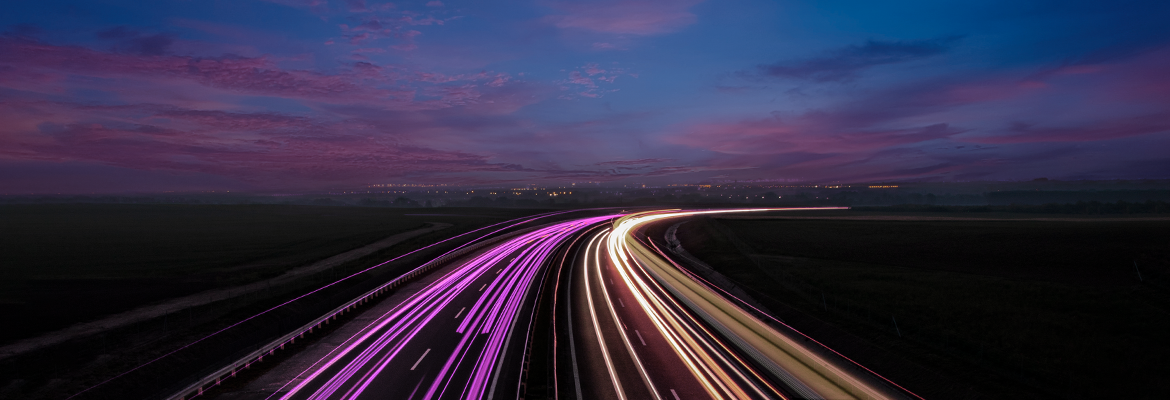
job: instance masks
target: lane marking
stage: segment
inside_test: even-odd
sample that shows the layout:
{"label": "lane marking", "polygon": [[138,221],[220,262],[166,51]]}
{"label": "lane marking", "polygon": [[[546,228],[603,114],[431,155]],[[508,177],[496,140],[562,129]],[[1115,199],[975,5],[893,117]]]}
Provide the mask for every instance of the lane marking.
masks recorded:
{"label": "lane marking", "polygon": [[[618,331],[622,343],[628,351],[636,366],[644,384],[653,396],[655,400],[663,400],[637,354],[627,333],[623,330]],[[599,286],[607,308],[612,318],[615,322],[622,322],[612,304],[612,299],[616,297],[611,295],[603,283]],[[595,251],[597,273],[600,280],[601,270],[601,255],[600,257],[601,243]],[[608,241],[616,240],[612,235],[612,231],[606,234]],[[614,255],[610,254],[611,261]]]}
{"label": "lane marking", "polygon": [[646,344],[639,331],[637,330],[635,330],[635,332],[643,346],[646,346]]}
{"label": "lane marking", "polygon": [[483,290],[486,286],[486,284],[484,284],[479,290],[479,291],[483,291]]}
{"label": "lane marking", "polygon": [[[606,344],[601,332],[601,329],[593,299],[594,294],[590,282],[589,265],[587,264],[582,270],[585,287],[585,294],[591,319],[593,324],[593,330],[596,336],[609,375],[617,396],[619,400],[626,400],[625,394],[616,372]],[[604,235],[606,231],[603,231],[590,240],[588,247],[594,251],[595,261],[600,266],[599,242],[597,249],[593,248],[595,241]],[[589,253],[587,249],[586,256],[588,260]],[[598,269],[600,275],[600,267]]]}
{"label": "lane marking", "polygon": [[621,300],[623,299],[618,298],[619,302],[621,306],[621,307],[625,308],[624,301]]}
{"label": "lane marking", "polygon": [[416,368],[426,356],[429,352],[432,349],[428,348],[424,352],[416,362],[410,369],[412,371],[416,369]]}
{"label": "lane marking", "polygon": [[462,313],[466,308],[467,307],[462,307],[464,308],[461,308],[454,318],[457,319],[459,318]]}
{"label": "lane marking", "polygon": [[502,272],[502,269],[498,269],[500,270],[497,270],[496,274],[500,274],[498,273]]}
{"label": "lane marking", "polygon": [[675,400],[681,400],[677,394],[677,393],[674,389],[670,389],[671,392]]}

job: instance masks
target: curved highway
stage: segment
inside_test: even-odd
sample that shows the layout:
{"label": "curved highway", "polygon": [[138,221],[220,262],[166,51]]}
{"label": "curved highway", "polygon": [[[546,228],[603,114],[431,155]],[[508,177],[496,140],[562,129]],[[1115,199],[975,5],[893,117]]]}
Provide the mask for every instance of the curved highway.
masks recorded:
{"label": "curved highway", "polygon": [[584,228],[613,217],[595,217],[554,224],[520,235],[481,253],[433,282],[371,323],[296,379],[297,383],[279,399],[430,399],[463,398],[472,399],[517,398],[519,365],[531,311],[530,300],[553,251]]}
{"label": "curved highway", "polygon": [[[857,373],[865,368],[794,330],[777,328],[781,323],[675,264],[652,243],[639,239],[638,230],[656,221],[701,214],[766,211],[779,209],[741,209],[708,211],[658,211],[583,218],[541,226],[457,261],[378,310],[374,316],[353,321],[365,325],[348,331],[328,352],[320,351],[303,363],[309,365],[276,390],[267,390],[267,397],[230,395],[225,398],[310,399],[509,399],[525,397],[525,369],[531,353],[530,338],[542,331],[552,335],[551,373],[539,372],[538,376],[554,375],[552,395],[561,399],[886,399],[918,397],[873,373]],[[539,309],[536,304],[552,294],[552,327],[532,329]],[[548,391],[528,397],[547,397]]]}
{"label": "curved highway", "polygon": [[636,231],[653,221],[702,214],[737,212],[773,211],[777,209],[744,209],[709,211],[661,211],[629,215],[615,221],[611,227],[591,233],[575,259],[567,311],[571,367],[575,367],[571,388],[558,388],[559,398],[596,399],[742,399],[746,398],[813,399],[881,399],[906,397],[893,389],[879,375],[856,375],[836,357],[824,357],[832,349],[807,347],[803,338],[783,333],[748,310],[750,306],[673,263],[652,244],[637,239]]}

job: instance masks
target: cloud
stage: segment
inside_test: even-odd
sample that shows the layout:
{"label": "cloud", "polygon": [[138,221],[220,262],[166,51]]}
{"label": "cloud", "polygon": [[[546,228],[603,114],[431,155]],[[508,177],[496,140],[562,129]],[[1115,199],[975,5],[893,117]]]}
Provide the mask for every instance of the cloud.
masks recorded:
{"label": "cloud", "polygon": [[809,80],[816,82],[845,81],[852,79],[860,72],[873,66],[906,62],[935,56],[946,52],[962,37],[956,35],[937,39],[922,41],[877,41],[871,40],[860,46],[854,45],[833,51],[824,56],[791,62],[783,62],[758,66],[759,73],[765,76]]}
{"label": "cloud", "polygon": [[112,41],[116,42],[115,48],[120,51],[136,54],[152,56],[162,55],[168,52],[169,48],[175,39],[174,35],[162,33],[156,34],[145,34],[128,28],[124,26],[118,26],[105,31],[98,32],[96,36],[101,39]]}
{"label": "cloud", "polygon": [[[611,67],[607,69],[601,69],[599,64],[595,63],[589,63],[579,68],[569,72],[569,77],[566,81],[561,81],[562,86],[562,90],[569,90],[571,85],[577,85],[575,96],[594,98],[598,98],[602,97],[606,94],[618,91],[620,89],[604,89],[599,87],[598,83],[603,82],[608,84],[612,84],[620,74],[626,73],[625,69],[621,68]],[[575,98],[571,95],[566,95],[561,97],[563,99],[570,99]],[[634,74],[629,74],[632,76],[637,76]],[[608,72],[609,76],[605,76]]]}
{"label": "cloud", "polygon": [[706,149],[726,154],[779,154],[801,152],[824,154],[870,152],[894,146],[909,145],[949,137],[964,131],[944,123],[895,129],[883,129],[841,126],[832,120],[832,116],[819,113],[811,113],[799,117],[791,122],[783,122],[773,118],[721,124],[717,123],[697,124],[686,130],[684,134],[666,137],[667,142]]}
{"label": "cloud", "polygon": [[974,143],[997,144],[1020,143],[1057,142],[1084,142],[1108,140],[1165,132],[1170,132],[1170,115],[1159,113],[1126,118],[1120,118],[1084,123],[1074,127],[1040,127],[1035,124],[1020,122],[1013,122],[1006,130],[1005,134],[963,137],[963,141]]}
{"label": "cloud", "polygon": [[97,107],[65,103],[0,103],[0,115],[7,117],[13,113],[33,111],[41,115],[69,115],[75,122],[42,122],[32,131],[16,126],[0,127],[0,136],[4,137],[0,158],[12,160],[94,163],[138,170],[165,170],[227,177],[263,188],[284,187],[312,187],[331,182],[351,183],[413,175],[465,172],[513,172],[526,170],[514,164],[488,162],[485,156],[459,151],[446,151],[413,144],[411,133],[434,126],[395,127],[353,119],[339,120],[318,119],[270,113],[239,113],[146,106]]}
{"label": "cloud", "polygon": [[369,11],[365,0],[346,0],[346,4],[350,12],[364,12]]}
{"label": "cloud", "polygon": [[[110,84],[93,89],[124,93],[132,91],[153,92],[166,85],[194,84],[225,93],[269,96],[332,104],[362,104],[380,106],[385,109],[431,109],[493,102],[492,95],[508,93],[500,89],[511,84],[506,74],[484,72],[473,74],[446,75],[440,80],[432,79],[439,74],[411,71],[394,66],[382,66],[365,62],[354,63],[350,67],[331,74],[305,70],[283,69],[268,57],[242,57],[229,55],[218,57],[151,56],[97,51],[77,46],[58,46],[22,39],[0,38],[0,65],[10,69],[9,76],[33,77],[43,82],[55,80],[62,82],[69,76],[86,76],[113,79]],[[47,90],[51,85],[31,85],[15,80],[9,81],[0,76],[0,82],[13,87],[40,91]],[[417,94],[425,91],[431,97],[417,100]],[[156,93],[161,100],[172,96]]]}
{"label": "cloud", "polygon": [[644,166],[646,165],[674,161],[674,159],[662,158],[645,158],[647,159],[627,160],[620,160],[601,162],[593,164],[597,166],[637,166],[639,165]]}
{"label": "cloud", "polygon": [[543,21],[563,29],[578,29],[611,34],[644,35],[655,35],[673,32],[693,23],[698,19],[688,10],[702,0],[655,1],[651,0],[628,0],[624,1],[579,2],[558,2],[551,5],[558,13],[544,17]]}
{"label": "cloud", "polygon": [[[1164,148],[1170,135],[1170,100],[1164,94],[1170,79],[1164,72],[1170,65],[1170,46],[1103,63],[1047,66],[1037,71],[993,71],[916,80],[797,113],[775,112],[771,118],[716,119],[709,117],[679,124],[662,137],[663,142],[711,151],[711,157],[701,164],[724,167],[755,167],[744,176],[790,177],[813,180],[952,179],[1014,179],[1021,173],[1076,178],[1128,175],[1130,160],[1158,166],[1167,158],[1154,149]],[[1154,178],[1166,174],[1146,174]]]}
{"label": "cloud", "polygon": [[295,8],[311,9],[317,12],[324,12],[328,5],[327,0],[261,0],[263,1]]}

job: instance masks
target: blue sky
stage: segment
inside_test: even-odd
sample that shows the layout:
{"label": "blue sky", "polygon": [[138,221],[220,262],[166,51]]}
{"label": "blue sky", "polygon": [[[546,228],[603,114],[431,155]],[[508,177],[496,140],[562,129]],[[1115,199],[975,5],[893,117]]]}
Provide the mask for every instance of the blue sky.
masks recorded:
{"label": "blue sky", "polygon": [[236,1],[43,1],[8,4],[0,21],[0,155],[0,193],[190,190],[313,190],[376,183],[503,184],[507,183],[618,182],[670,183],[722,179],[820,182],[1013,180],[1040,177],[1059,179],[1170,178],[1170,32],[1166,2],[892,2],[708,1],[534,2],[244,0]]}

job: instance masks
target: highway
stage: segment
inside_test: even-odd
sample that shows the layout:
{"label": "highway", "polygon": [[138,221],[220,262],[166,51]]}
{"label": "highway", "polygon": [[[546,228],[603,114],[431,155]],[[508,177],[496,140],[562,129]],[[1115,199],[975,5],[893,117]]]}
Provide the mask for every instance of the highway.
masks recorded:
{"label": "highway", "polygon": [[[464,257],[407,288],[391,302],[367,311],[375,314],[350,322],[354,328],[337,332],[328,347],[300,358],[294,373],[283,372],[276,387],[245,393],[227,393],[226,399],[509,399],[525,397],[524,369],[529,339],[544,327],[529,330],[538,318],[538,303],[553,298],[551,310],[551,373],[539,372],[540,376],[555,375],[551,395],[561,399],[897,399],[917,397],[873,373],[860,373],[864,368],[796,331],[777,329],[780,323],[675,264],[652,243],[639,238],[639,230],[657,221],[710,213],[773,211],[777,209],[743,209],[708,211],[672,210],[596,216],[543,225]],[[546,391],[526,398],[541,398],[551,393]]]}
{"label": "highway", "polygon": [[590,225],[610,220],[610,215],[552,224],[518,236],[491,248],[450,271],[376,320],[312,366],[296,379],[298,383],[282,394],[281,399],[432,399],[465,398],[472,399],[517,398],[519,368],[528,322],[531,317],[531,300],[552,253],[559,245]]}
{"label": "highway", "polygon": [[609,227],[591,232],[584,246],[577,251],[565,310],[571,365],[557,370],[574,369],[572,384],[558,385],[558,397],[584,399],[742,399],[746,398],[883,399],[905,397],[881,385],[876,385],[872,376],[858,376],[839,361],[823,357],[824,349],[806,347],[803,340],[781,332],[744,308],[749,306],[674,264],[653,245],[638,239],[634,232],[650,223],[665,219],[712,213],[769,211],[773,209],[708,211],[668,211],[633,214],[617,220]]}

